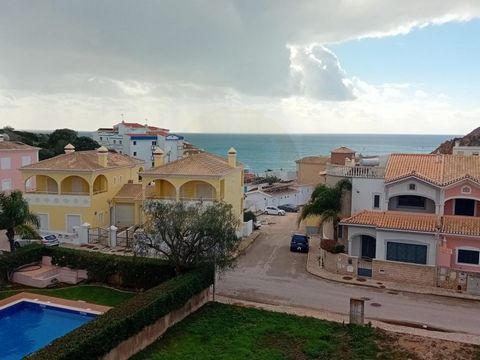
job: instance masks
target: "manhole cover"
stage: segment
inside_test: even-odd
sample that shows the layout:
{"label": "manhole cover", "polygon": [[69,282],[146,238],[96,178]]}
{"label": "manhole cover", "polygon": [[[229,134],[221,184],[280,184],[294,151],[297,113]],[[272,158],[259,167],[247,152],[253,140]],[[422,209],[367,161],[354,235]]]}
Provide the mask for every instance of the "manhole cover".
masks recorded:
{"label": "manhole cover", "polygon": [[364,278],[357,278],[356,280],[360,282],[364,282],[367,280]]}
{"label": "manhole cover", "polygon": [[381,285],[378,287],[384,289],[386,287],[383,285]]}
{"label": "manhole cover", "polygon": [[362,297],[360,299],[365,301],[369,301],[372,300],[368,297]]}
{"label": "manhole cover", "polygon": [[395,291],[387,291],[388,294],[394,295],[398,295],[399,293]]}
{"label": "manhole cover", "polygon": [[379,285],[383,285],[383,283],[382,282],[378,282],[375,284]]}
{"label": "manhole cover", "polygon": [[353,278],[349,276],[344,276],[343,279],[346,280],[352,280]]}
{"label": "manhole cover", "polygon": [[370,303],[371,306],[375,307],[379,307],[382,305],[379,303]]}

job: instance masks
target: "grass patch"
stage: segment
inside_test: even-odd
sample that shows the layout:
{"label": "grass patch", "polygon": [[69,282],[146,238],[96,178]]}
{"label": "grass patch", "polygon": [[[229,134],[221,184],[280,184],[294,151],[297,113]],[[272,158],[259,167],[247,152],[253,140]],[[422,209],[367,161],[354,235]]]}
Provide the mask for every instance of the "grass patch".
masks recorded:
{"label": "grass patch", "polygon": [[41,289],[25,288],[18,290],[14,290],[0,291],[0,300],[21,292],[27,292],[66,299],[71,300],[81,300],[89,303],[115,307],[136,295],[137,293],[121,291],[107,287],[91,285],[82,285],[78,286],[50,289]]}
{"label": "grass patch", "polygon": [[160,339],[145,350],[132,358],[136,360],[148,359],[157,360],[207,359],[211,360],[224,359],[254,359],[277,360],[297,359],[301,360],[320,359],[344,360],[351,359],[375,359],[379,350],[376,331],[371,328],[345,325],[304,317],[215,303],[209,303],[182,322],[173,327]]}

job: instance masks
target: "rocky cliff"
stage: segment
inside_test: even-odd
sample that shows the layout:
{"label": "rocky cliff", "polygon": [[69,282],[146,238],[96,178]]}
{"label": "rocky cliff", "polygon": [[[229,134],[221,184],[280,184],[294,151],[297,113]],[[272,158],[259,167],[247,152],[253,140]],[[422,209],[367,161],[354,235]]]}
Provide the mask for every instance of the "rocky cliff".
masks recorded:
{"label": "rocky cliff", "polygon": [[454,145],[456,141],[460,141],[460,145],[467,146],[480,146],[480,126],[468,134],[463,137],[454,138],[446,141],[440,145],[437,149],[436,149],[431,153],[446,154],[452,154]]}

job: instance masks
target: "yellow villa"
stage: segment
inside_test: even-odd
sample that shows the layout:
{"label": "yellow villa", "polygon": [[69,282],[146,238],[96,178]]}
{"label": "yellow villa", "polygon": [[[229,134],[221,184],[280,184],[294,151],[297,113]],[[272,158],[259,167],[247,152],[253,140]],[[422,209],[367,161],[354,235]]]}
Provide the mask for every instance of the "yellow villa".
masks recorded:
{"label": "yellow villa", "polygon": [[142,223],[142,207],[145,200],[165,201],[187,201],[207,203],[215,201],[224,201],[232,205],[234,213],[238,216],[239,220],[243,221],[243,165],[237,162],[237,154],[235,149],[231,148],[228,152],[228,159],[205,152],[193,154],[185,158],[168,163],[164,163],[164,154],[158,147],[154,153],[154,168],[148,170],[141,173],[142,180],[141,184],[125,184],[114,198],[114,211],[115,225],[120,227]]}
{"label": "yellow villa", "polygon": [[127,155],[110,152],[104,147],[91,151],[83,151],[75,152],[75,148],[70,144],[65,147],[65,154],[64,154],[20,168],[24,184],[31,179],[35,177],[36,188],[27,190],[25,197],[29,203],[31,211],[38,215],[40,222],[40,230],[44,232],[55,233],[67,238],[73,235],[81,224],[87,223],[92,227],[107,227],[111,224],[112,214],[111,209],[113,205],[112,199],[126,183],[138,184],[139,172],[143,170],[143,161],[131,157]]}

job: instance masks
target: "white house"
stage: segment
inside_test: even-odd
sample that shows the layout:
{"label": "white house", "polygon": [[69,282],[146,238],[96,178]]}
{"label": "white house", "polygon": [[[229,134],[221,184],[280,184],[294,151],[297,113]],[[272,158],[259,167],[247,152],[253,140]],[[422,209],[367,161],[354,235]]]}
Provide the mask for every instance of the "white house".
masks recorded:
{"label": "white house", "polygon": [[123,153],[142,160],[145,162],[145,168],[149,168],[153,167],[153,153],[158,145],[165,153],[165,161],[168,162],[183,158],[183,149],[184,137],[169,133],[169,130],[152,126],[135,123],[128,123],[123,121],[115,125],[111,128],[100,128],[92,135],[95,141],[109,149],[112,149],[120,153]]}

